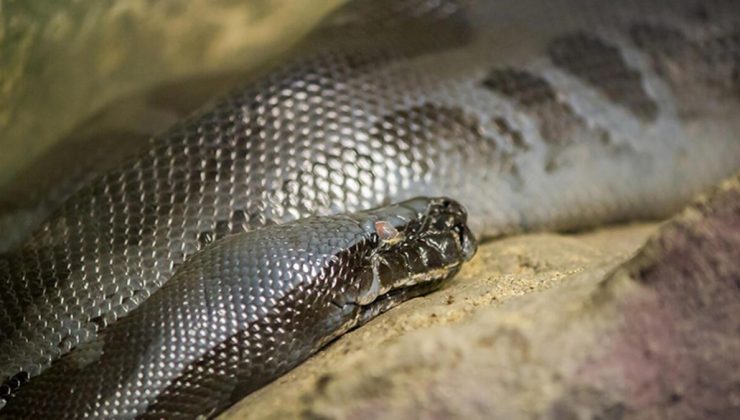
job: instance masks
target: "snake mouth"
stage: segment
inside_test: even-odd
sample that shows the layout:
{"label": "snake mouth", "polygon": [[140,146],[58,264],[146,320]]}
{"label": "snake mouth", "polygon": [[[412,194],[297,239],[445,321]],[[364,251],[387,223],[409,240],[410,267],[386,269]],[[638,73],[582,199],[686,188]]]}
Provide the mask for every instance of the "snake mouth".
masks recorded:
{"label": "snake mouth", "polygon": [[460,264],[457,269],[451,272],[447,275],[436,279],[399,288],[393,289],[384,294],[380,295],[371,303],[361,306],[359,312],[356,326],[363,325],[378,315],[404,302],[413,298],[426,295],[438,289],[444,284],[445,280],[454,275],[459,270]]}
{"label": "snake mouth", "polygon": [[380,219],[374,223],[378,245],[369,257],[368,268],[361,273],[359,294],[355,303],[361,306],[371,306],[385,309],[403,300],[429,292],[439,287],[443,281],[451,277],[459,271],[463,263],[472,258],[477,249],[474,236],[467,226],[467,215],[464,209],[459,203],[446,198],[428,199],[419,198],[400,204],[415,211],[414,216],[391,221]]}

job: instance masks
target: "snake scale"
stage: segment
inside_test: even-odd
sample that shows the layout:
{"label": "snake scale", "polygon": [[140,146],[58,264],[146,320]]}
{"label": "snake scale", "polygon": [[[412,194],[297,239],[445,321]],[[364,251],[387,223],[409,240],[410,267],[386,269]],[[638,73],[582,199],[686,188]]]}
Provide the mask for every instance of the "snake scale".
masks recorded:
{"label": "snake scale", "polygon": [[28,240],[0,258],[0,397],[6,399],[0,418],[209,417],[293,367],[336,336],[401,301],[434,289],[474,253],[472,233],[479,238],[540,229],[571,230],[609,222],[667,216],[698,192],[740,168],[740,3],[733,0],[624,0],[479,0],[354,0],[325,19],[288,60],[260,78],[152,139],[146,150],[74,192]]}

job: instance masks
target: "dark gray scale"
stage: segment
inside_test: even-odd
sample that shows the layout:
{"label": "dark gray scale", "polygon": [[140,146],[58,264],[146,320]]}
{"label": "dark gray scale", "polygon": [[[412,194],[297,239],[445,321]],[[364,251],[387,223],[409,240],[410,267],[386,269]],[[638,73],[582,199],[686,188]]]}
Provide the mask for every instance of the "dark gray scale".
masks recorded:
{"label": "dark gray scale", "polygon": [[646,92],[641,75],[629,66],[618,48],[593,35],[578,32],[558,37],[549,43],[547,50],[548,55],[554,64],[579,78],[617,104],[623,106],[643,122],[650,122],[656,119],[658,112],[658,107],[654,100]]}
{"label": "dark gray scale", "polygon": [[168,282],[131,313],[105,329],[96,339],[76,348],[16,393],[0,415],[13,417],[56,418],[193,418],[198,415],[213,416],[240,398],[286,372],[334,338],[404,300],[435,289],[475,254],[475,240],[466,225],[466,213],[458,203],[445,199],[416,198],[393,206],[348,215],[307,219],[232,236],[216,242],[194,256]]}

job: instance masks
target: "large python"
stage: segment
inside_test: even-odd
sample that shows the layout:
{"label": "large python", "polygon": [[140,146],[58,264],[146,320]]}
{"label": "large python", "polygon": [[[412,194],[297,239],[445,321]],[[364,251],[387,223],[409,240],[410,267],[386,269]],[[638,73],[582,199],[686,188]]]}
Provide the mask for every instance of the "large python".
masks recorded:
{"label": "large python", "polygon": [[[297,50],[292,60],[152,140],[147,151],[75,192],[23,245],[0,259],[0,378],[6,382],[0,392],[14,394],[0,416],[134,417],[142,415],[213,415],[235,399],[286,370],[335,335],[295,341],[290,346],[272,346],[281,326],[254,324],[262,333],[247,339],[250,344],[270,351],[270,362],[282,366],[271,370],[262,358],[244,368],[259,381],[213,380],[235,374],[224,367],[248,361],[242,339],[211,324],[192,331],[209,344],[188,357],[152,365],[151,357],[188,353],[186,341],[175,341],[169,349],[133,346],[129,352],[106,350],[106,339],[127,330],[154,339],[169,324],[154,315],[165,307],[185,311],[237,311],[242,308],[200,302],[171,290],[209,290],[203,280],[222,270],[235,269],[240,260],[221,257],[246,253],[244,243],[271,256],[256,267],[286,266],[285,253],[260,247],[286,224],[306,217],[362,210],[421,195],[453,197],[468,209],[470,226],[478,238],[534,229],[568,230],[628,219],[666,217],[694,194],[740,168],[740,5],[737,1],[585,0],[534,1],[356,0],[329,17]],[[280,320],[305,309],[305,299],[274,308],[269,298],[287,286],[278,282],[267,287],[257,313],[275,309]],[[313,230],[300,222],[285,225],[297,232],[322,232],[339,222],[322,220],[329,225]],[[169,371],[152,386],[140,366]],[[294,273],[298,286],[311,284],[317,273]],[[243,289],[226,287],[222,292],[235,302],[242,298]],[[321,247],[322,235],[314,234],[310,247]],[[457,252],[457,264],[470,252]],[[434,232],[450,236],[451,227]],[[314,321],[317,330],[330,321]],[[166,334],[185,334],[171,327]]]}

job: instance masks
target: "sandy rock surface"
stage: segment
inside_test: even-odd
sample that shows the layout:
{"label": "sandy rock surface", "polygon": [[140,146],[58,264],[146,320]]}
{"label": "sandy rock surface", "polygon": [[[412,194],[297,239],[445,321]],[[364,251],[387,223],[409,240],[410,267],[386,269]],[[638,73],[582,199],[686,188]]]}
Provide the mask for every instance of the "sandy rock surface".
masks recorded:
{"label": "sandy rock surface", "polygon": [[232,407],[222,418],[394,419],[495,418],[607,419],[630,418],[729,418],[740,415],[740,246],[740,188],[736,178],[717,196],[690,209],[665,225],[633,225],[571,235],[533,234],[485,243],[474,260],[442,290],[423,298],[414,299],[341,338],[308,362]]}

